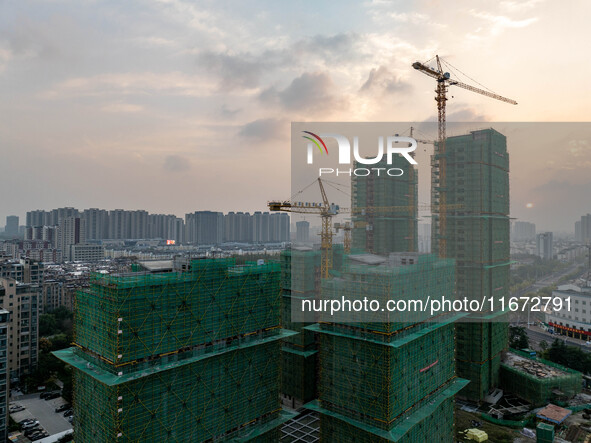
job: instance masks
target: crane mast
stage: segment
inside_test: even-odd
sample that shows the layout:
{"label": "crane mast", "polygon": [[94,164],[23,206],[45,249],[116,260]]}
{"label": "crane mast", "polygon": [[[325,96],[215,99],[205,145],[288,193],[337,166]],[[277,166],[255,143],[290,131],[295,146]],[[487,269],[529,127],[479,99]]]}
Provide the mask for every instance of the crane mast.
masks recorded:
{"label": "crane mast", "polygon": [[446,138],[446,113],[447,91],[449,86],[456,86],[497,100],[516,105],[516,101],[470,85],[464,83],[451,78],[449,73],[444,71],[442,67],[440,57],[435,55],[437,70],[419,62],[412,63],[413,68],[436,80],[435,100],[437,104],[438,118],[438,138],[434,153],[437,166],[438,164],[439,185],[437,194],[439,198],[438,204],[434,205],[438,214],[438,248],[440,257],[447,257],[447,251],[446,232],[448,207],[447,202],[447,179]]}

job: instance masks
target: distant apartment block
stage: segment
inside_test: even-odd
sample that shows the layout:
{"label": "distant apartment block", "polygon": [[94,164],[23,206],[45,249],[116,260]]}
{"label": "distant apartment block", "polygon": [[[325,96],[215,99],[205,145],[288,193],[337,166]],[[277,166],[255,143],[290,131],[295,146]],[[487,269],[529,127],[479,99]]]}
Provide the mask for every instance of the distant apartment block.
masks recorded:
{"label": "distant apartment block", "polygon": [[544,260],[553,260],[553,232],[545,232],[543,233],[537,234],[536,239],[536,247],[537,255]]}
{"label": "distant apartment block", "polygon": [[227,242],[252,243],[253,239],[253,218],[250,213],[238,212],[230,212],[224,216],[224,241]]}
{"label": "distant apartment block", "polygon": [[275,243],[288,242],[290,238],[289,214],[272,214],[268,212],[230,212],[226,214],[214,211],[197,211],[186,214],[185,219],[169,214],[151,214],[144,210],[132,210],[116,209],[108,211],[103,209],[91,208],[83,211],[73,208],[61,208],[48,211],[36,210],[27,212],[25,234],[25,239],[50,241],[55,249],[60,249],[65,260],[70,260],[64,240],[58,240],[58,227],[65,222],[67,226],[69,218],[80,219],[84,229],[84,241],[150,239],[172,240],[175,244],[188,243],[199,245],[213,245],[225,242],[250,243]]}
{"label": "distant apartment block", "polygon": [[296,242],[299,243],[307,243],[310,241],[310,237],[309,233],[310,229],[310,223],[306,221],[299,221],[297,222],[296,223]]}
{"label": "distant apartment block", "polygon": [[[575,225],[575,234],[579,241],[586,244],[591,242],[591,214],[587,214],[582,216],[579,222],[579,227],[577,230],[577,225]],[[578,235],[576,234],[578,230]]]}
{"label": "distant apartment block", "polygon": [[108,211],[96,208],[91,208],[84,211],[82,215],[85,221],[87,238],[90,240],[99,240],[108,238],[109,227],[108,223],[109,219]]}
{"label": "distant apartment block", "polygon": [[17,216],[12,215],[6,217],[6,223],[4,232],[6,235],[13,236],[17,236],[19,233],[19,217]]}
{"label": "distant apartment block", "polygon": [[74,245],[86,243],[86,231],[85,220],[79,217],[66,217],[60,220],[58,235],[58,247],[62,252],[64,260],[69,261],[73,260],[71,246]]}
{"label": "distant apartment block", "polygon": [[197,211],[186,215],[186,233],[185,238],[186,242],[201,245],[213,245],[222,243],[224,234],[224,216],[222,212],[204,211]]}
{"label": "distant apartment block", "polygon": [[531,241],[535,240],[536,236],[536,227],[534,223],[527,222],[523,221],[515,221],[513,224],[513,233],[512,231],[514,241]]}

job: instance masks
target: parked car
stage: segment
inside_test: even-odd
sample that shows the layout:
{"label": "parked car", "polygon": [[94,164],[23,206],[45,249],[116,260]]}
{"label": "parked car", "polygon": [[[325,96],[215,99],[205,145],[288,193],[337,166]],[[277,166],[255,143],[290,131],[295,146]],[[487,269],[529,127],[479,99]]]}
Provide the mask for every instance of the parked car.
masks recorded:
{"label": "parked car", "polygon": [[42,397],[46,400],[49,400],[58,398],[61,396],[61,392],[57,391],[49,393],[44,397]]}
{"label": "parked car", "polygon": [[71,405],[70,405],[66,403],[61,405],[56,408],[55,409],[55,413],[63,412],[69,409],[71,409]]}
{"label": "parked car", "polygon": [[44,431],[39,433],[38,433],[31,436],[30,439],[30,440],[34,441],[39,440],[43,438],[47,437],[50,435],[46,432]]}
{"label": "parked car", "polygon": [[71,424],[73,421],[73,415],[72,415],[68,417],[68,420]]}
{"label": "parked car", "polygon": [[12,413],[19,412],[24,410],[26,409],[22,406],[17,404],[13,404],[9,406],[9,412]]}
{"label": "parked car", "polygon": [[27,423],[26,423],[22,425],[23,429],[28,429],[33,428],[39,424],[39,422],[35,420],[35,421]]}
{"label": "parked car", "polygon": [[26,430],[23,434],[27,437],[29,437],[35,434],[43,431],[43,429],[38,425],[34,427]]}
{"label": "parked car", "polygon": [[69,417],[73,415],[73,409],[68,409],[68,410],[64,412],[63,416],[65,417]]}
{"label": "parked car", "polygon": [[29,423],[35,422],[37,420],[34,418],[27,418],[29,419],[24,419],[20,421],[19,422],[20,425],[23,425]]}

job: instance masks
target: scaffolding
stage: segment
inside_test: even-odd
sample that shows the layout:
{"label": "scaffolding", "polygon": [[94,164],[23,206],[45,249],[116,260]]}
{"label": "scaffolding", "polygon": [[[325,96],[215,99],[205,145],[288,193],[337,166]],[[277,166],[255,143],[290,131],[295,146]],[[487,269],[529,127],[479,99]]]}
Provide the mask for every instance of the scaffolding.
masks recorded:
{"label": "scaffolding", "polygon": [[[308,248],[293,248],[282,251],[280,260],[281,268],[282,301],[281,312],[281,322],[283,327],[299,333],[283,340],[282,355],[282,367],[281,390],[283,404],[294,409],[316,398],[317,342],[314,333],[304,328],[312,323],[292,322],[292,316],[293,302],[298,306],[304,300],[315,298],[320,284],[320,251]],[[333,252],[333,260],[340,268],[343,255]]]}
{"label": "scaffolding", "polygon": [[[480,300],[492,298],[496,301],[509,296],[509,277],[510,255],[509,232],[509,158],[506,147],[506,137],[493,129],[486,129],[459,136],[446,138],[444,154],[435,153],[432,157],[432,204],[436,208],[443,199],[448,206],[452,205],[458,209],[446,210],[445,232],[439,232],[439,215],[437,209],[433,215],[432,240],[434,251],[445,257],[455,258],[457,267],[457,297]],[[470,379],[471,383],[461,394],[471,400],[480,401],[497,385],[501,351],[507,347],[508,334],[503,315],[497,312],[487,319],[470,319],[474,323],[457,325],[458,348],[457,357],[457,371],[459,376]],[[446,187],[440,187],[440,165],[445,155]],[[438,251],[440,237],[445,238],[446,251]]]}
{"label": "scaffolding", "polygon": [[422,443],[426,441],[445,443],[452,441],[453,437],[453,425],[454,395],[466,385],[469,381],[458,379],[453,379],[435,393],[414,406],[407,411],[402,420],[398,421],[388,430],[363,423],[349,417],[324,409],[317,401],[306,406],[310,409],[321,412],[321,441],[352,443],[384,443],[388,442],[407,443]]}
{"label": "scaffolding", "polygon": [[184,352],[192,347],[214,345],[219,341],[242,338],[255,333],[279,328],[280,318],[279,264],[274,264],[234,266],[234,259],[217,259],[213,260],[193,260],[190,272],[153,274],[109,275],[94,275],[90,280],[90,287],[79,291],[76,298],[75,313],[75,344],[84,351],[96,356],[115,372],[135,370],[134,366],[173,353]]}
{"label": "scaffolding", "polygon": [[441,322],[415,327],[402,337],[394,339],[387,343],[377,340],[371,341],[367,338],[355,337],[351,331],[344,333],[320,329],[320,350],[319,397],[322,407],[367,424],[387,430],[411,407],[431,395],[455,376],[454,353],[454,328],[452,322]]}
{"label": "scaffolding", "polygon": [[[353,314],[345,319],[325,320],[305,328],[319,335],[318,401],[306,406],[321,412],[321,438],[325,441],[424,441],[424,432],[432,432],[433,441],[449,441],[452,436],[452,414],[447,413],[446,401],[454,396],[468,382],[455,379],[455,321],[463,315],[444,316],[434,319],[425,313],[413,314],[405,313],[403,317],[384,318],[382,313],[374,318],[366,311],[362,316]],[[385,305],[386,301],[398,299],[426,300],[430,297],[454,297],[455,261],[426,255],[395,253],[385,257],[368,254],[353,254],[347,257],[341,271],[333,273],[333,279],[322,281],[321,298],[344,297],[351,300],[366,297]],[[452,393],[448,389],[451,384],[457,387]]]}
{"label": "scaffolding", "polygon": [[278,426],[293,416],[282,412],[279,401],[281,366],[281,341],[295,334],[280,328],[280,267],[278,263],[236,265],[232,259],[192,260],[185,272],[150,274],[137,272],[125,275],[97,275],[92,278],[90,288],[80,291],[77,298],[75,321],[75,347],[54,354],[74,368],[74,405],[77,442],[193,441],[246,441],[269,442],[279,440]]}
{"label": "scaffolding", "polygon": [[[385,258],[383,265],[377,266],[363,263],[373,263],[374,256],[354,255],[349,256],[337,278],[322,281],[322,299],[337,300],[344,296],[350,300],[363,299],[376,300],[383,308],[389,300],[420,301],[426,302],[429,297],[453,299],[455,279],[455,268],[454,261],[450,259],[440,259],[433,255],[409,255],[404,265],[389,264]],[[365,311],[340,313],[333,321],[328,314],[321,320],[328,322],[336,322],[333,327],[342,327],[346,325],[380,334],[384,340],[405,328],[432,319],[429,310],[409,309],[404,314],[379,310],[374,312]]]}
{"label": "scaffolding", "polygon": [[[382,168],[381,174],[370,174],[366,176],[353,176],[351,181],[352,191],[352,201],[351,206],[354,210],[352,218],[353,225],[352,234],[352,250],[381,254],[387,254],[391,252],[410,252],[417,251],[418,245],[417,231],[418,225],[418,195],[417,176],[414,166],[410,165],[402,156],[394,156],[390,165],[385,158],[371,168]],[[405,172],[400,176],[394,177],[387,175],[386,170],[392,168],[399,168]],[[354,168],[365,167],[365,165],[355,162]],[[370,210],[374,208],[385,208],[377,212]],[[397,206],[389,211],[384,209]]]}
{"label": "scaffolding", "polygon": [[544,405],[551,401],[560,401],[580,393],[582,388],[582,374],[576,371],[546,360],[532,357],[527,353],[511,349],[500,366],[500,378],[504,389],[512,393],[536,407]]}

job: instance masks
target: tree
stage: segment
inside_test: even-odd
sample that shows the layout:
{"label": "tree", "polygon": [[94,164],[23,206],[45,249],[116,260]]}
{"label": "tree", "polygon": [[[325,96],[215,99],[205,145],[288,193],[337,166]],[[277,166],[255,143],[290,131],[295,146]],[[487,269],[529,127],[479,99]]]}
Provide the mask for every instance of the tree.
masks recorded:
{"label": "tree", "polygon": [[58,328],[56,318],[51,314],[42,314],[39,318],[39,335],[43,337],[44,336],[50,336],[58,332]]}
{"label": "tree", "polygon": [[548,343],[546,341],[542,340],[541,342],[540,340],[539,346],[542,351],[546,351],[546,350],[548,347]]}
{"label": "tree", "polygon": [[524,327],[516,326],[510,326],[510,331],[509,329],[510,337],[509,344],[511,348],[518,349],[523,349],[529,347],[529,343],[528,336]]}

